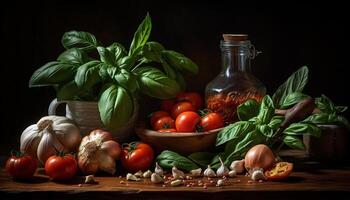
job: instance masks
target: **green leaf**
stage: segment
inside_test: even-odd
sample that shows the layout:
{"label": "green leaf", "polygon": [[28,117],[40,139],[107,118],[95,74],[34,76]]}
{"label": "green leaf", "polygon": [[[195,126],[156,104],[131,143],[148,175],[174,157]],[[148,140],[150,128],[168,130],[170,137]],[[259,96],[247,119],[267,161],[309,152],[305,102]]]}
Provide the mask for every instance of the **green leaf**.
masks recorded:
{"label": "green leaf", "polygon": [[119,68],[128,69],[126,70],[131,70],[131,69],[136,66],[134,66],[137,59],[136,60],[136,56],[127,56],[123,57],[117,61],[117,65]]}
{"label": "green leaf", "polygon": [[304,122],[318,124],[326,124],[328,123],[329,115],[325,113],[318,113],[314,114],[308,117],[301,122]]}
{"label": "green leaf", "polygon": [[95,36],[90,33],[81,31],[71,31],[65,33],[62,38],[62,44],[66,49],[75,48],[82,49],[80,50],[86,51],[91,50],[97,47],[97,41],[95,37]]}
{"label": "green leaf", "polygon": [[86,53],[85,52],[81,50],[76,48],[71,48],[73,49],[68,49],[62,53],[61,53],[57,59],[59,61],[64,63],[75,64],[80,66],[81,65],[88,61],[88,57]]}
{"label": "green leaf", "polygon": [[182,72],[189,72],[193,74],[197,74],[198,72],[198,67],[193,61],[186,57],[182,54],[171,50],[163,50],[162,52],[162,56],[164,57],[166,61],[171,67],[176,69]]}
{"label": "green leaf", "polygon": [[219,153],[213,157],[213,158],[210,163],[211,168],[214,169],[218,169],[221,165],[221,163],[219,159],[220,157],[223,161],[224,160],[226,159],[225,154],[224,152],[221,152]]}
{"label": "green leaf", "polygon": [[309,135],[317,137],[320,137],[322,132],[320,128],[317,126],[313,124],[307,123],[293,123],[282,132],[286,135],[294,136],[299,135]]}
{"label": "green leaf", "polygon": [[238,117],[241,121],[245,121],[257,116],[259,112],[260,104],[254,99],[250,99],[244,102],[244,103],[239,105],[237,109],[237,113]]}
{"label": "green leaf", "polygon": [[129,51],[129,56],[135,54],[136,50],[138,49],[142,49],[143,45],[144,46],[148,39],[150,35],[152,27],[152,23],[149,14],[147,14],[147,15],[138,28],[134,35]]}
{"label": "green leaf", "polygon": [[245,121],[240,121],[233,124],[231,124],[227,126],[222,130],[219,133],[216,140],[216,146],[222,145],[223,144],[231,140],[239,139],[246,135],[249,131],[250,132],[255,129],[255,125],[249,122]]}
{"label": "green leaf", "polygon": [[341,113],[345,112],[348,108],[347,106],[336,106],[335,108],[337,113]]}
{"label": "green leaf", "polygon": [[309,98],[311,97],[300,92],[294,92],[289,94],[288,94],[284,100],[283,101],[280,108],[283,109],[289,108],[294,105],[307,98]]}
{"label": "green leaf", "polygon": [[345,117],[341,116],[337,116],[335,120],[334,118],[334,121],[335,123],[344,127],[348,129],[350,129],[350,125],[349,122]]}
{"label": "green leaf", "polygon": [[98,106],[100,114],[101,119],[103,123],[108,129],[113,130],[124,126],[128,122],[131,117],[133,113],[133,99],[123,87],[115,85],[111,85],[103,91],[98,102]]}
{"label": "green leaf", "polygon": [[172,151],[164,150],[166,151],[161,152],[161,154],[157,156],[156,161],[162,167],[166,169],[170,169],[174,166],[178,168],[179,169],[188,171],[199,168],[194,162],[187,158],[176,153]]}
{"label": "green leaf", "polygon": [[125,48],[122,44],[118,43],[117,44],[116,42],[112,44],[108,47],[106,49],[113,54],[115,59],[114,63],[116,63],[122,58],[126,56],[127,56],[127,52]]}
{"label": "green leaf", "polygon": [[133,73],[128,71],[124,69],[120,69],[114,76],[114,80],[121,85],[126,88],[131,92],[135,92],[138,88],[139,87],[137,81],[137,77]]}
{"label": "green leaf", "polygon": [[260,107],[259,112],[257,116],[260,122],[260,124],[265,124],[269,123],[274,114],[275,110],[275,108],[272,100],[270,96],[268,95],[266,95],[263,99],[261,104]]}
{"label": "green leaf", "polygon": [[144,56],[147,60],[147,62],[152,62],[150,61],[157,62],[161,62],[161,51],[165,49],[164,48],[160,43],[151,41],[152,42],[147,42],[144,46],[141,52],[142,56]]}
{"label": "green leaf", "polygon": [[262,135],[263,135],[268,138],[272,138],[274,134],[274,129],[273,129],[268,125],[264,124],[262,125],[258,125],[258,128]]}
{"label": "green leaf", "polygon": [[33,74],[30,79],[29,84],[30,87],[37,86],[53,85],[58,84],[65,83],[73,79],[77,69],[76,65],[69,64],[55,61],[48,63],[36,70]]}
{"label": "green leaf", "polygon": [[294,92],[301,92],[304,88],[308,81],[308,69],[305,65],[295,72],[281,85],[279,87],[274,94],[272,98],[276,108],[280,108],[280,107],[284,101],[287,95]]}
{"label": "green leaf", "polygon": [[298,138],[294,136],[290,136],[288,135],[284,137],[283,142],[288,146],[291,148],[295,149],[299,149],[304,150],[305,148],[305,146],[301,139]]}
{"label": "green leaf", "polygon": [[139,84],[142,92],[147,95],[153,97],[161,99],[167,99],[174,98],[180,91],[180,87],[176,81],[167,77],[164,73],[157,69],[152,67],[140,67],[133,71],[138,75]]}
{"label": "green leaf", "polygon": [[112,52],[106,48],[105,48],[101,46],[97,47],[98,52],[100,56],[100,60],[105,63],[111,65],[115,65],[115,62],[116,58],[114,54],[114,52]]}
{"label": "green leaf", "polygon": [[280,126],[284,120],[284,116],[276,116],[272,117],[272,118],[268,125],[271,129],[276,131]]}
{"label": "green leaf", "polygon": [[100,69],[104,64],[99,61],[92,61],[80,66],[78,69],[74,79],[76,84],[79,88],[90,88],[97,83],[101,81],[101,78],[99,73]]}
{"label": "green leaf", "polygon": [[59,101],[70,100],[76,100],[76,96],[80,93],[80,90],[76,84],[74,80],[72,81],[71,81],[59,88],[57,92],[57,98]]}
{"label": "green leaf", "polygon": [[191,160],[197,164],[202,167],[207,167],[211,162],[215,155],[215,153],[207,152],[196,152],[191,154],[187,157]]}

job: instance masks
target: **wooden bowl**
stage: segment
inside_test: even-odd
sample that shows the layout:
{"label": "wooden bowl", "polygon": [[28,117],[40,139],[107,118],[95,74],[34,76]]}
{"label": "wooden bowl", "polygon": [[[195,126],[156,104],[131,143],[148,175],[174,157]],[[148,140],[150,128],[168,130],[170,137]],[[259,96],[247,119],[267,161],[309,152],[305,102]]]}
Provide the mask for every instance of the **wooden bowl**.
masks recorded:
{"label": "wooden bowl", "polygon": [[196,152],[204,151],[208,151],[214,148],[216,140],[217,135],[222,128],[213,130],[206,132],[192,132],[188,133],[180,132],[168,133],[164,133],[148,129],[142,128],[136,128],[136,133],[140,138],[144,142],[150,144],[155,147],[157,151],[168,150],[174,151],[178,153],[186,155]]}

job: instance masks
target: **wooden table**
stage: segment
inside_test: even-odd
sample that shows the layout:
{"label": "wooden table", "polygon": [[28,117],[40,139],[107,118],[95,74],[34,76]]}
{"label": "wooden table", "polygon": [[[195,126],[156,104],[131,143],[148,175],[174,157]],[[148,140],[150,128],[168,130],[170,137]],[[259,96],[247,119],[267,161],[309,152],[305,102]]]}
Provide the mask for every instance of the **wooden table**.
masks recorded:
{"label": "wooden table", "polygon": [[[226,186],[220,187],[210,186],[206,189],[199,186],[190,187],[182,186],[178,187],[162,186],[162,184],[152,184],[149,179],[138,182],[134,182],[126,181],[125,178],[111,177],[95,177],[97,184],[84,184],[84,177],[79,177],[68,183],[56,183],[51,181],[39,171],[35,176],[33,180],[26,182],[20,182],[12,180],[6,172],[2,169],[0,175],[0,199],[39,199],[43,198],[51,200],[58,199],[112,199],[116,200],[123,199],[188,199],[214,199],[219,200],[228,198],[233,199],[237,198],[242,199],[294,199],[308,196],[314,199],[317,198],[332,197],[346,195],[343,199],[350,194],[350,168],[344,168],[342,169],[328,169],[293,172],[291,176],[284,182],[251,182],[249,178],[243,175],[228,179]],[[204,182],[210,182],[205,178],[200,178]],[[193,182],[198,183],[198,179]],[[120,183],[121,180],[126,183]]]}

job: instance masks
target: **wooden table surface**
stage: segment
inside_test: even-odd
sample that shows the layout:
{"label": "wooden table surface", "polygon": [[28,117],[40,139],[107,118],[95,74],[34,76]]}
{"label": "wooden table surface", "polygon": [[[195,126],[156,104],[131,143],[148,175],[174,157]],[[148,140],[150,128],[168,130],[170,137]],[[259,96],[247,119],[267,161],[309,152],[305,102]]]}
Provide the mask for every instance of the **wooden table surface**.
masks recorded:
{"label": "wooden table surface", "polygon": [[[162,184],[152,184],[149,179],[144,179],[138,182],[125,181],[125,178],[111,177],[94,177],[98,184],[84,184],[84,177],[78,177],[72,181],[67,183],[59,183],[50,181],[47,176],[43,175],[40,171],[36,174],[33,180],[25,182],[15,181],[2,169],[0,175],[0,199],[39,199],[43,198],[48,199],[94,199],[141,199],[215,199],[226,198],[253,199],[251,198],[268,199],[274,198],[285,199],[292,199],[309,196],[313,198],[330,197],[346,195],[350,195],[350,168],[344,168],[342,169],[327,169],[313,170],[298,172],[293,172],[291,176],[285,181],[281,182],[251,182],[249,178],[243,175],[228,179],[227,185],[222,187],[210,186],[206,189],[197,185],[192,187],[181,186],[179,187],[162,186]],[[199,179],[203,182],[210,182],[205,178],[201,178],[191,181],[197,184]],[[120,183],[121,180],[126,183]]]}

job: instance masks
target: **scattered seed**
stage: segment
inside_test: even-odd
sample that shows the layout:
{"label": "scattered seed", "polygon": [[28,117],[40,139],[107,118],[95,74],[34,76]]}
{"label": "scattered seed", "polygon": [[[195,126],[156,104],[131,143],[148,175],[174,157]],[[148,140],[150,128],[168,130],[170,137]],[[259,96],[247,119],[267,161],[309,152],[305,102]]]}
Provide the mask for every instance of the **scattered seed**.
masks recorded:
{"label": "scattered seed", "polygon": [[125,181],[121,181],[118,183],[122,184],[125,184]]}
{"label": "scattered seed", "polygon": [[264,181],[261,179],[258,181],[261,183]]}
{"label": "scattered seed", "polygon": [[209,177],[206,179],[211,180],[211,178]]}
{"label": "scattered seed", "polygon": [[250,183],[250,184],[254,182],[250,180],[247,182]]}
{"label": "scattered seed", "polygon": [[166,187],[165,183],[164,185],[163,183],[162,187]]}
{"label": "scattered seed", "polygon": [[212,180],[210,180],[210,183],[214,183],[214,181]]}
{"label": "scattered seed", "polygon": [[203,186],[204,189],[207,189],[207,186]]}
{"label": "scattered seed", "polygon": [[82,187],[82,184],[78,184],[78,187]]}
{"label": "scattered seed", "polygon": [[187,187],[191,187],[188,183],[186,186]]}
{"label": "scattered seed", "polygon": [[122,176],[117,177],[120,178],[122,178]]}
{"label": "scattered seed", "polygon": [[242,181],[238,179],[237,182],[238,182]]}
{"label": "scattered seed", "polygon": [[198,183],[198,186],[203,186],[203,183]]}

